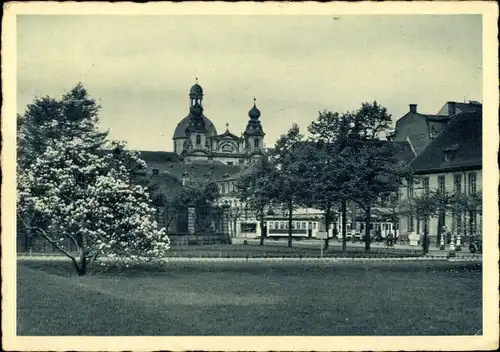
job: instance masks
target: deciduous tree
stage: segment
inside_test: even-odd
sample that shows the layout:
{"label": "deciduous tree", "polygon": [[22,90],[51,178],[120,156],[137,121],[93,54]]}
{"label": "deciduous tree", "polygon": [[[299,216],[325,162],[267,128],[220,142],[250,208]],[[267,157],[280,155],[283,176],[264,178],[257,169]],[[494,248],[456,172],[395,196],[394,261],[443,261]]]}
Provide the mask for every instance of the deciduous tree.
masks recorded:
{"label": "deciduous tree", "polygon": [[[129,152],[122,143],[105,141],[106,134],[98,131],[97,127],[99,106],[88,95],[84,87],[79,84],[59,101],[49,98],[35,101],[21,118],[23,122],[18,137],[20,143],[18,177],[18,202],[17,215],[22,227],[39,235],[72,260],[78,275],[85,275],[88,264],[100,256],[117,257],[132,260],[139,260],[161,256],[169,247],[169,241],[164,229],[159,228],[154,218],[155,210],[152,206],[147,190],[132,181],[134,169],[145,167],[145,163],[133,152]],[[30,135],[30,131],[36,131],[36,137]],[[76,249],[76,253],[71,250],[69,243]],[[42,109],[44,114],[33,113]]]}

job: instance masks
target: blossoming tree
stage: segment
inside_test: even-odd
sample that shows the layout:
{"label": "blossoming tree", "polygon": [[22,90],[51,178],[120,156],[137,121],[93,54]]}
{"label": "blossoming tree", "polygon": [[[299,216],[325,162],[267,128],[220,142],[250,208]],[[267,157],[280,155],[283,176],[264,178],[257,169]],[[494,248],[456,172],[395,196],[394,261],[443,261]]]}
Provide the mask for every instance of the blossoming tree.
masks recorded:
{"label": "blossoming tree", "polygon": [[[97,131],[97,112],[90,115],[81,114],[79,119],[67,115],[68,119],[63,119],[59,116],[47,116],[42,123],[48,128],[60,128],[58,133],[49,138],[43,138],[44,147],[39,149],[33,156],[33,149],[25,150],[29,155],[23,154],[18,155],[22,167],[18,168],[18,222],[26,229],[42,237],[72,260],[78,275],[85,275],[88,264],[100,256],[115,257],[132,260],[141,260],[162,256],[169,247],[169,240],[164,229],[159,228],[155,220],[155,210],[152,206],[147,189],[133,181],[133,169],[145,168],[145,163],[139,158],[137,153],[126,150],[123,143],[107,142],[104,134]],[[78,114],[78,106],[82,107],[86,104],[75,104],[76,99],[92,101],[87,97],[83,87],[79,85],[71,92],[76,93],[69,100],[67,95],[62,99],[61,106],[70,103],[77,107],[71,113]],[[68,242],[72,243],[76,251],[69,248]],[[43,130],[43,125],[35,128]],[[23,133],[18,138],[23,139]]]}

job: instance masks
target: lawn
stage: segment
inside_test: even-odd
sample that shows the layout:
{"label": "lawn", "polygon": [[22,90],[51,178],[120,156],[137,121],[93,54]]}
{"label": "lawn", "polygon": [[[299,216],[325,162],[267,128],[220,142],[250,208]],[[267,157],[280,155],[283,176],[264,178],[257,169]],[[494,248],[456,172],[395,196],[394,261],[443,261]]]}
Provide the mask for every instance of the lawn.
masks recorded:
{"label": "lawn", "polygon": [[69,262],[19,261],[17,269],[17,335],[274,335],[330,335],[337,336],[362,335],[472,335],[480,332],[482,322],[481,303],[481,265],[472,263],[428,262],[307,264],[303,263],[274,264],[222,263],[167,263],[154,269],[142,267],[105,271],[96,268],[86,277],[75,277]]}

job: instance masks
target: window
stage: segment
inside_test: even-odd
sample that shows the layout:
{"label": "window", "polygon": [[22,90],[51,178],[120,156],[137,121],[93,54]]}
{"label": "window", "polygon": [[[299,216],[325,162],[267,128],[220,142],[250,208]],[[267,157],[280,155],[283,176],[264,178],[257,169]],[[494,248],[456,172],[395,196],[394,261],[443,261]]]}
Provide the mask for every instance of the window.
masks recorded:
{"label": "window", "polygon": [[154,176],[158,176],[159,174],[159,169],[155,168],[153,170],[152,168],[152,173]]}
{"label": "window", "polygon": [[271,222],[269,222],[268,228],[271,229],[273,228],[273,223]]}
{"label": "window", "polygon": [[284,222],[280,222],[280,229],[284,229],[285,227]]}
{"label": "window", "polygon": [[475,172],[471,172],[473,173],[469,173],[468,177],[469,179],[469,194],[473,194],[476,193],[477,189],[477,185],[476,183],[477,181]]}
{"label": "window", "polygon": [[201,145],[201,137],[200,135],[196,135],[196,145]]}
{"label": "window", "polygon": [[295,229],[295,222],[292,222],[292,229]]}
{"label": "window", "polygon": [[227,162],[227,165],[233,165],[235,163],[231,162]]}
{"label": "window", "polygon": [[443,175],[439,176],[438,177],[438,190],[440,193],[444,193],[445,191],[445,176]]}
{"label": "window", "polygon": [[316,222],[313,222],[313,229],[316,229]]}
{"label": "window", "polygon": [[460,174],[456,174],[455,176],[454,174],[454,191],[457,193],[461,193],[462,189],[462,178]]}
{"label": "window", "polygon": [[259,138],[255,138],[254,141],[254,146],[255,148],[259,148],[259,144],[260,144]]}
{"label": "window", "polygon": [[278,229],[279,228],[279,224],[280,223],[276,222],[274,224],[275,229]]}
{"label": "window", "polygon": [[413,224],[414,226],[413,222],[414,222],[413,216],[408,216],[407,221],[408,221],[407,226],[408,224],[407,228],[408,232],[413,232]]}
{"label": "window", "polygon": [[307,225],[306,226],[306,222],[302,222],[302,229],[306,229]]}
{"label": "window", "polygon": [[252,233],[256,233],[256,224],[254,223],[242,223],[241,226],[241,232]]}
{"label": "window", "polygon": [[407,183],[407,198],[409,199],[413,198],[414,188],[413,182],[412,180],[408,180]]}
{"label": "window", "polygon": [[222,186],[222,192],[223,194],[226,193],[226,186],[224,183],[220,186]]}
{"label": "window", "polygon": [[425,178],[422,179],[422,180],[424,195],[427,196],[429,195],[429,178],[427,177]]}

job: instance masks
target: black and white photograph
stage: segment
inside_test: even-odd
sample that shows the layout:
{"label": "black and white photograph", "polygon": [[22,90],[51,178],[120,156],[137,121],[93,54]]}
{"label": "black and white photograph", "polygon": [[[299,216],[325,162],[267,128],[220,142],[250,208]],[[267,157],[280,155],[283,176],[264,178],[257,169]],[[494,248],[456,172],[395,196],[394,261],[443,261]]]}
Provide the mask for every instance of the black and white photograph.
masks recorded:
{"label": "black and white photograph", "polygon": [[317,350],[493,350],[498,348],[498,51],[497,26],[498,8],[494,2],[446,2],[426,3],[250,3],[84,3],[30,2],[5,4],[2,25],[2,175],[2,327],[5,350]]}

